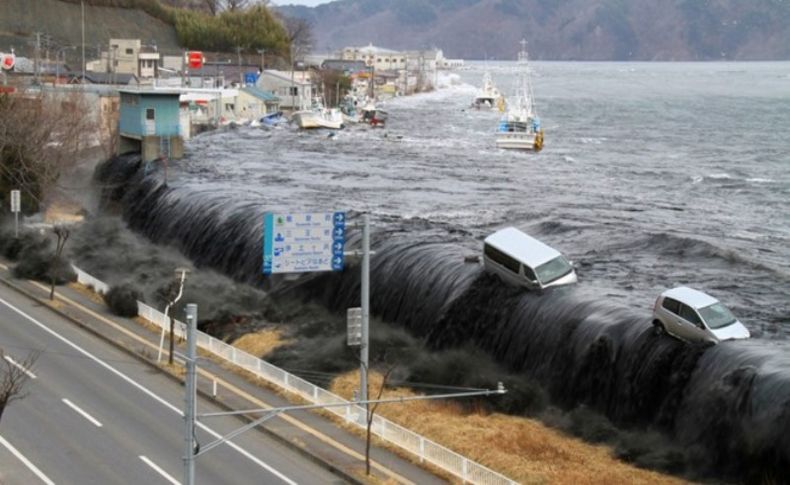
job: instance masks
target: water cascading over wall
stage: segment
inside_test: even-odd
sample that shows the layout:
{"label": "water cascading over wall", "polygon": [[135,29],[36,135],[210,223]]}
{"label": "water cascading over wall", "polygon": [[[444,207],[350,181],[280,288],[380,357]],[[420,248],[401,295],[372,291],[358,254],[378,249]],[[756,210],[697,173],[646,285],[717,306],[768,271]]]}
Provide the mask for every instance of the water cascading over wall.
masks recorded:
{"label": "water cascading over wall", "polygon": [[[425,241],[417,231],[401,231],[402,237],[373,238],[376,253],[371,262],[371,310],[380,318],[402,325],[437,349],[472,343],[515,372],[523,372],[542,383],[557,404],[568,409],[583,404],[603,413],[618,425],[658,428],[668,432],[693,456],[700,470],[712,470],[716,475],[749,480],[785,480],[790,469],[790,355],[766,341],[728,342],[713,347],[685,344],[671,338],[655,335],[647,314],[640,315],[606,300],[582,296],[573,286],[534,294],[506,286],[482,271],[480,265],[463,262],[469,250],[460,244]],[[175,245],[197,264],[213,267],[239,280],[278,289],[283,284],[276,279],[264,281],[261,275],[261,215],[265,206],[238,203],[229,195],[198,196],[163,186],[159,181],[142,175],[139,157],[127,156],[110,161],[97,171],[98,179],[113,190],[106,195],[120,204],[128,224],[156,242]],[[337,311],[359,305],[359,273],[351,268],[343,273],[314,276],[297,281],[298,290]]]}

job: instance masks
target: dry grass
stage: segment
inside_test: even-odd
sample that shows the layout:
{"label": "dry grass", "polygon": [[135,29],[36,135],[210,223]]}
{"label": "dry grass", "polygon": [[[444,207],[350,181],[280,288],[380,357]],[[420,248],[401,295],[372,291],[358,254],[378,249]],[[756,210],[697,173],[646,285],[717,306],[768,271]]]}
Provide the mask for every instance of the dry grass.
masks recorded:
{"label": "dry grass", "polygon": [[[682,483],[680,479],[627,465],[613,457],[608,447],[591,445],[552,429],[534,420],[500,414],[469,413],[452,403],[444,401],[415,401],[403,403],[380,405],[376,412],[469,458],[500,472],[521,483],[584,484],[627,484]],[[339,377],[332,383],[331,391],[349,399],[354,389],[358,387],[358,375],[354,372]],[[369,376],[372,396],[376,394],[381,384],[382,375],[374,373]],[[408,389],[389,389],[384,392],[385,397],[417,395]]]}
{"label": "dry grass", "polygon": [[290,343],[290,340],[284,339],[282,335],[282,331],[277,329],[264,329],[256,332],[246,334],[235,340],[232,344],[235,347],[257,357],[264,357],[277,348],[283,345]]}
{"label": "dry grass", "polygon": [[101,295],[93,290],[79,283],[69,283],[68,286],[82,295],[88,298],[95,303],[104,304],[104,301]]}

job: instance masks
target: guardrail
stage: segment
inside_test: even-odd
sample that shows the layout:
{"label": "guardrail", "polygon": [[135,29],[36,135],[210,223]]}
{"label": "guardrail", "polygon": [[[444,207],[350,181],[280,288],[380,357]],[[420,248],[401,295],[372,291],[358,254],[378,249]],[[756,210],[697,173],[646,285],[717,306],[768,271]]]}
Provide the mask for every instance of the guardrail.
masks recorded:
{"label": "guardrail", "polygon": [[[415,455],[422,462],[427,462],[469,483],[484,485],[514,485],[518,483],[500,474],[381,416],[374,416],[371,427],[373,434]],[[197,331],[197,346],[285,390],[296,394],[314,404],[351,403],[345,399],[205,333]],[[364,429],[364,408],[356,405],[325,408],[352,424]],[[140,317],[162,328],[169,329],[167,318],[164,314],[144,303],[138,301],[138,313]],[[74,266],[80,283],[94,288],[97,292],[104,293],[109,290],[109,286]],[[174,331],[177,337],[186,338],[186,324],[175,319]]]}

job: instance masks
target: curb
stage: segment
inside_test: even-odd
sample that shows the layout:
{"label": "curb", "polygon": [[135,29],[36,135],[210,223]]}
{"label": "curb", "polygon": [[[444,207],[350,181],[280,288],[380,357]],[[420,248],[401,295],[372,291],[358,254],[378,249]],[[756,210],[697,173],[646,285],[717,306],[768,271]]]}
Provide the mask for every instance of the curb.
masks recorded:
{"label": "curb", "polygon": [[[87,332],[127,354],[175,382],[183,386],[183,380],[160,367],[138,352],[129,347],[123,345],[115,340],[76,318],[50,305],[48,300],[44,300],[33,294],[28,290],[17,285],[8,279],[0,277],[1,283],[24,296],[40,304],[44,308],[68,320]],[[366,485],[364,482],[333,464],[317,456],[264,426],[257,426],[256,430],[264,433],[290,449],[350,483],[356,485]],[[196,393],[203,398],[228,411],[236,411],[233,407],[216,397],[201,389],[196,389]],[[253,417],[246,414],[239,415],[249,423],[253,421]]]}

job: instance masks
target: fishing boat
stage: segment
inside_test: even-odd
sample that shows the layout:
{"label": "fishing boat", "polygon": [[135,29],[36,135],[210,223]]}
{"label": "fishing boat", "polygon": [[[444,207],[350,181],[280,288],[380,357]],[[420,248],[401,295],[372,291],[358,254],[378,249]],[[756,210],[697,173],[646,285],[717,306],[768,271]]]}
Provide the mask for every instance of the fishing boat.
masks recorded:
{"label": "fishing boat", "polygon": [[291,115],[291,121],[297,125],[301,129],[315,129],[319,128],[332,129],[342,129],[344,126],[344,121],[342,113],[338,109],[330,108],[325,108],[322,103],[314,100],[313,105],[310,109],[297,111]]}
{"label": "fishing boat", "polygon": [[495,106],[501,106],[504,100],[502,95],[493,83],[490,72],[486,71],[483,76],[483,80],[481,89],[477,93],[472,103],[472,107],[477,109],[486,108],[492,108]]}
{"label": "fishing boat", "polygon": [[361,109],[361,118],[364,123],[369,123],[371,127],[384,127],[388,116],[387,112],[375,106],[375,104],[370,103]]}
{"label": "fishing boat", "polygon": [[526,45],[526,40],[521,41],[522,49],[518,55],[518,81],[514,95],[508,100],[505,113],[500,120],[496,136],[496,148],[532,151],[538,152],[543,148],[544,136],[539,117],[536,112],[531,82]]}
{"label": "fishing boat", "polygon": [[269,113],[260,118],[259,123],[264,126],[268,127],[272,127],[280,124],[286,121],[282,111],[275,112]]}

